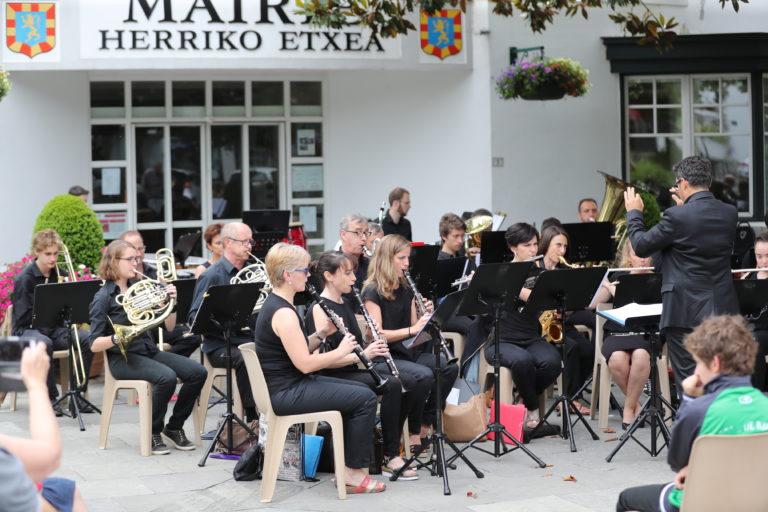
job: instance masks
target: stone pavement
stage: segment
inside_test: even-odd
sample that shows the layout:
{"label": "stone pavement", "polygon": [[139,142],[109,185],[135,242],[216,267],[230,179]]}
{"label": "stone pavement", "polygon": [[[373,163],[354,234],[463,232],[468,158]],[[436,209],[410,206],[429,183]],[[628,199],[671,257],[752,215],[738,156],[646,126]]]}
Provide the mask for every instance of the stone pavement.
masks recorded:
{"label": "stone pavement", "polygon": [[[278,481],[272,504],[259,503],[259,482],[235,482],[232,478],[233,461],[209,459],[205,467],[197,467],[202,447],[192,452],[173,451],[170,455],[143,457],[139,455],[138,408],[126,406],[127,392],[121,391],[114,409],[106,450],[98,450],[99,418],[97,414],[85,415],[87,431],[80,433],[76,419],[59,418],[64,447],[63,463],[55,475],[75,479],[91,512],[141,512],[146,511],[205,512],[258,510],[359,512],[362,506],[374,510],[401,511],[550,512],[614,511],[617,494],[627,486],[670,481],[674,476],[665,461],[666,450],[657,458],[652,458],[635,443],[629,442],[609,464],[604,459],[616,444],[617,433],[604,433],[598,430],[596,421],[590,422],[602,439],[593,442],[583,426],[576,426],[577,453],[570,453],[568,442],[558,438],[537,439],[527,446],[550,466],[540,470],[529,457],[519,450],[497,459],[476,450],[466,452],[472,461],[486,476],[480,480],[459,460],[457,470],[448,473],[452,496],[443,496],[442,480],[422,470],[418,481],[388,483],[388,490],[378,495],[350,495],[346,501],[339,500],[329,474],[319,474],[320,483]],[[19,411],[0,413],[0,432],[22,436],[27,430],[26,396],[19,395]],[[90,398],[99,406],[102,399],[102,381],[97,379],[90,384]],[[207,424],[210,429],[224,406],[217,406],[209,412]],[[619,417],[613,414],[609,428],[620,431]],[[639,430],[641,439],[648,439],[650,428]],[[190,420],[185,427],[190,438],[192,426]],[[487,449],[492,450],[491,442],[485,442]],[[571,475],[576,481],[565,481]]]}

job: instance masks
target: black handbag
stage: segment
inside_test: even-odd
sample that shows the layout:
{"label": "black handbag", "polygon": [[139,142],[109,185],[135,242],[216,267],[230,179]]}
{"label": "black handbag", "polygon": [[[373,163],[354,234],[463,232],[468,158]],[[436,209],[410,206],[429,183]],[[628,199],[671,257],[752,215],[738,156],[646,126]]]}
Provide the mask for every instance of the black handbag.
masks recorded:
{"label": "black handbag", "polygon": [[242,454],[233,471],[234,480],[239,481],[249,481],[261,479],[264,459],[261,447],[258,443],[254,443]]}

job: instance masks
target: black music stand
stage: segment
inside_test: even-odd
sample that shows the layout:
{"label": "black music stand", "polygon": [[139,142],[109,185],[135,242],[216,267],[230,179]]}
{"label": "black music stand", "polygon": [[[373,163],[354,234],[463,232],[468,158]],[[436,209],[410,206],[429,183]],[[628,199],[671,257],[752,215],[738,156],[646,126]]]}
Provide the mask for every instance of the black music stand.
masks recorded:
{"label": "black music stand", "polygon": [[748,321],[758,323],[764,323],[766,320],[766,312],[768,312],[768,279],[742,279],[733,281],[740,307],[740,312]]}
{"label": "black music stand", "polygon": [[409,270],[418,290],[422,291],[427,298],[434,298],[434,287],[433,278],[437,263],[437,257],[440,251],[440,247],[436,245],[412,245],[411,250]]}
{"label": "black music stand", "polygon": [[[38,329],[65,327],[68,332],[68,350],[71,355],[80,350],[80,346],[74,347],[76,324],[89,322],[89,306],[94,296],[102,284],[99,280],[45,284],[36,286],[34,290],[34,303],[32,327]],[[81,387],[76,378],[78,372],[88,372],[84,367],[78,368],[78,362],[76,357],[70,357],[71,370],[70,375],[70,389],[52,404],[54,407],[64,400],[69,398],[69,413],[63,412],[69,417],[78,419],[80,431],[84,431],[85,427],[80,410],[80,401],[91,407],[101,415],[101,410],[83,396]],[[83,379],[87,382],[88,375],[83,375]]]}
{"label": "black music stand", "polygon": [[194,297],[194,288],[198,280],[194,278],[190,278],[188,279],[177,279],[170,282],[176,287],[177,291],[176,309],[177,319],[185,319],[181,322],[177,321],[177,323],[185,323]]}
{"label": "black music stand", "polygon": [[[442,423],[442,411],[438,411],[436,415],[435,429],[429,438],[429,444],[432,448],[433,455],[428,461],[418,462],[416,469],[427,468],[432,476],[439,476],[443,478],[444,494],[450,496],[451,492],[448,481],[447,469],[452,466],[445,456],[445,442],[455,452],[450,461],[461,458],[479,479],[485,477],[444,433]],[[441,328],[455,313],[463,296],[466,291],[459,291],[448,295],[437,308],[423,328],[413,339],[418,341],[422,332],[431,332],[433,336],[439,336]],[[442,397],[441,352],[441,347],[439,343],[433,343],[432,347],[435,358],[435,392],[438,397]],[[418,456],[426,447],[423,443],[410,458],[389,478],[394,482],[416,460]],[[408,348],[414,347],[418,343],[404,344]]]}
{"label": "black music stand", "polygon": [[[602,267],[559,269],[544,272],[539,275],[526,305],[524,311],[536,313],[547,310],[555,310],[559,316],[563,341],[555,344],[561,355],[561,375],[565,373],[565,352],[564,347],[566,334],[565,323],[566,311],[584,309],[590,305],[605,276],[607,268]],[[549,424],[546,419],[560,406],[562,424],[561,437],[569,440],[571,453],[577,451],[573,432],[573,425],[580,420],[595,440],[600,439],[577,408],[572,405],[573,400],[584,390],[590,380],[588,378],[574,396],[569,396],[565,389],[561,389],[558,397],[532,432],[531,436],[545,424]],[[578,418],[571,422],[571,407]]]}
{"label": "black music stand", "polygon": [[[671,412],[670,418],[675,415],[675,409],[662,395],[659,388],[657,359],[661,358],[661,344],[659,334],[659,326],[660,314],[643,315],[627,318],[623,323],[607,310],[596,313],[631,330],[643,333],[644,338],[649,340],[651,348],[650,389],[650,396],[626,431],[621,435],[619,443],[606,458],[607,463],[613,458],[629,439],[632,439],[653,457],[657,456],[665,446],[669,446],[670,432],[666,424],[667,419],[664,415],[663,405],[667,406]],[[624,293],[629,294],[635,289],[639,300],[643,300],[642,304],[661,304],[661,274],[637,274],[620,277],[617,292],[617,297],[622,286],[630,291]],[[634,437],[636,430],[642,426],[647,421],[650,425],[650,449]],[[658,445],[658,437],[660,433],[663,438],[663,443]],[[657,299],[656,302],[649,302],[648,298]],[[635,279],[647,275],[647,279]],[[626,278],[635,278],[630,281]]]}
{"label": "black music stand", "polygon": [[174,247],[173,252],[176,259],[182,268],[184,268],[187,259],[195,248],[200,240],[201,236],[200,230],[196,230],[196,231],[182,235],[178,239]]}
{"label": "black music stand", "polygon": [[614,226],[613,222],[584,222],[563,224],[562,226],[568,234],[569,242],[566,257],[569,262],[596,262],[612,260],[615,256],[615,252],[613,240]]}
{"label": "black music stand", "polygon": [[251,250],[252,254],[263,261],[266,257],[267,253],[272,246],[280,242],[282,242],[286,235],[284,232],[261,232],[257,233],[255,231],[252,235],[252,246]]}
{"label": "black music stand", "polygon": [[[534,454],[519,440],[509,433],[501,422],[500,382],[500,368],[501,364],[499,326],[503,310],[516,307],[517,299],[533,263],[529,262],[519,262],[515,263],[492,263],[480,265],[464,295],[458,310],[459,315],[476,315],[492,313],[493,317],[493,331],[494,355],[491,362],[494,369],[494,421],[483,431],[459,450],[459,455],[471,447],[498,458],[510,452],[520,449],[536,462],[538,466],[543,468],[547,465]],[[475,445],[489,433],[494,433],[494,446],[493,453]],[[510,440],[515,447],[510,449],[503,440],[503,436]],[[455,456],[447,462],[454,461]]]}
{"label": "black music stand", "polygon": [[476,269],[474,262],[470,259],[462,257],[437,260],[433,277],[434,286],[433,287],[435,297],[443,297],[457,290],[451,286],[453,282]]}
{"label": "black music stand", "polygon": [[[203,334],[222,330],[226,345],[226,412],[209,446],[198,465],[202,467],[218,442],[222,442],[227,453],[232,453],[233,433],[233,420],[241,426],[253,437],[257,436],[244,421],[233,413],[232,384],[232,363],[231,354],[232,349],[231,338],[232,332],[243,327],[247,324],[260,293],[263,283],[243,283],[243,284],[211,286],[205,293],[203,300],[193,322],[192,329],[193,334]],[[220,438],[226,425],[228,429],[228,439],[226,445]]]}
{"label": "black music stand", "polygon": [[481,254],[480,252],[481,263],[494,263],[511,262],[515,255],[510,251],[505,238],[505,231],[485,231],[481,233]]}

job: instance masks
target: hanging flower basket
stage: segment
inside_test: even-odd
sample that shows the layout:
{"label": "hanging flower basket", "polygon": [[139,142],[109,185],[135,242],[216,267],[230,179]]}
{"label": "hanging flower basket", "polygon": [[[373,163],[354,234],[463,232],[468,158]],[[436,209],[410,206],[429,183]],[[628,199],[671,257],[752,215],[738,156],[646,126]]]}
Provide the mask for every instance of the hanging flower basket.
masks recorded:
{"label": "hanging flower basket", "polygon": [[561,99],[566,95],[577,97],[585,94],[589,90],[588,71],[578,63],[569,59],[553,59],[549,58],[544,60],[522,61],[507,70],[496,78],[496,90],[502,99],[549,100]]}
{"label": "hanging flower basket", "polygon": [[4,71],[0,66],[0,102],[8,92],[10,90],[11,86],[10,82],[8,78],[10,74],[6,71]]}

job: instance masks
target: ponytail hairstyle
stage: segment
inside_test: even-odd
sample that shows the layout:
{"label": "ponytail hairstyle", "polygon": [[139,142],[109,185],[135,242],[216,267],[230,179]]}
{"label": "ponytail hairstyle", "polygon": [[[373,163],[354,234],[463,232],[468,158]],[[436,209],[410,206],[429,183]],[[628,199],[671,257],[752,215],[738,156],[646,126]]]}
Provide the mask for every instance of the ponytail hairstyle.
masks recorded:
{"label": "ponytail hairstyle", "polygon": [[398,285],[406,285],[405,278],[398,275],[394,265],[394,258],[396,254],[402,251],[406,248],[410,247],[410,242],[400,235],[395,234],[391,234],[383,237],[375,253],[371,260],[368,270],[368,278],[364,285],[374,284],[377,288],[378,293],[387,300],[394,300],[394,291]]}

